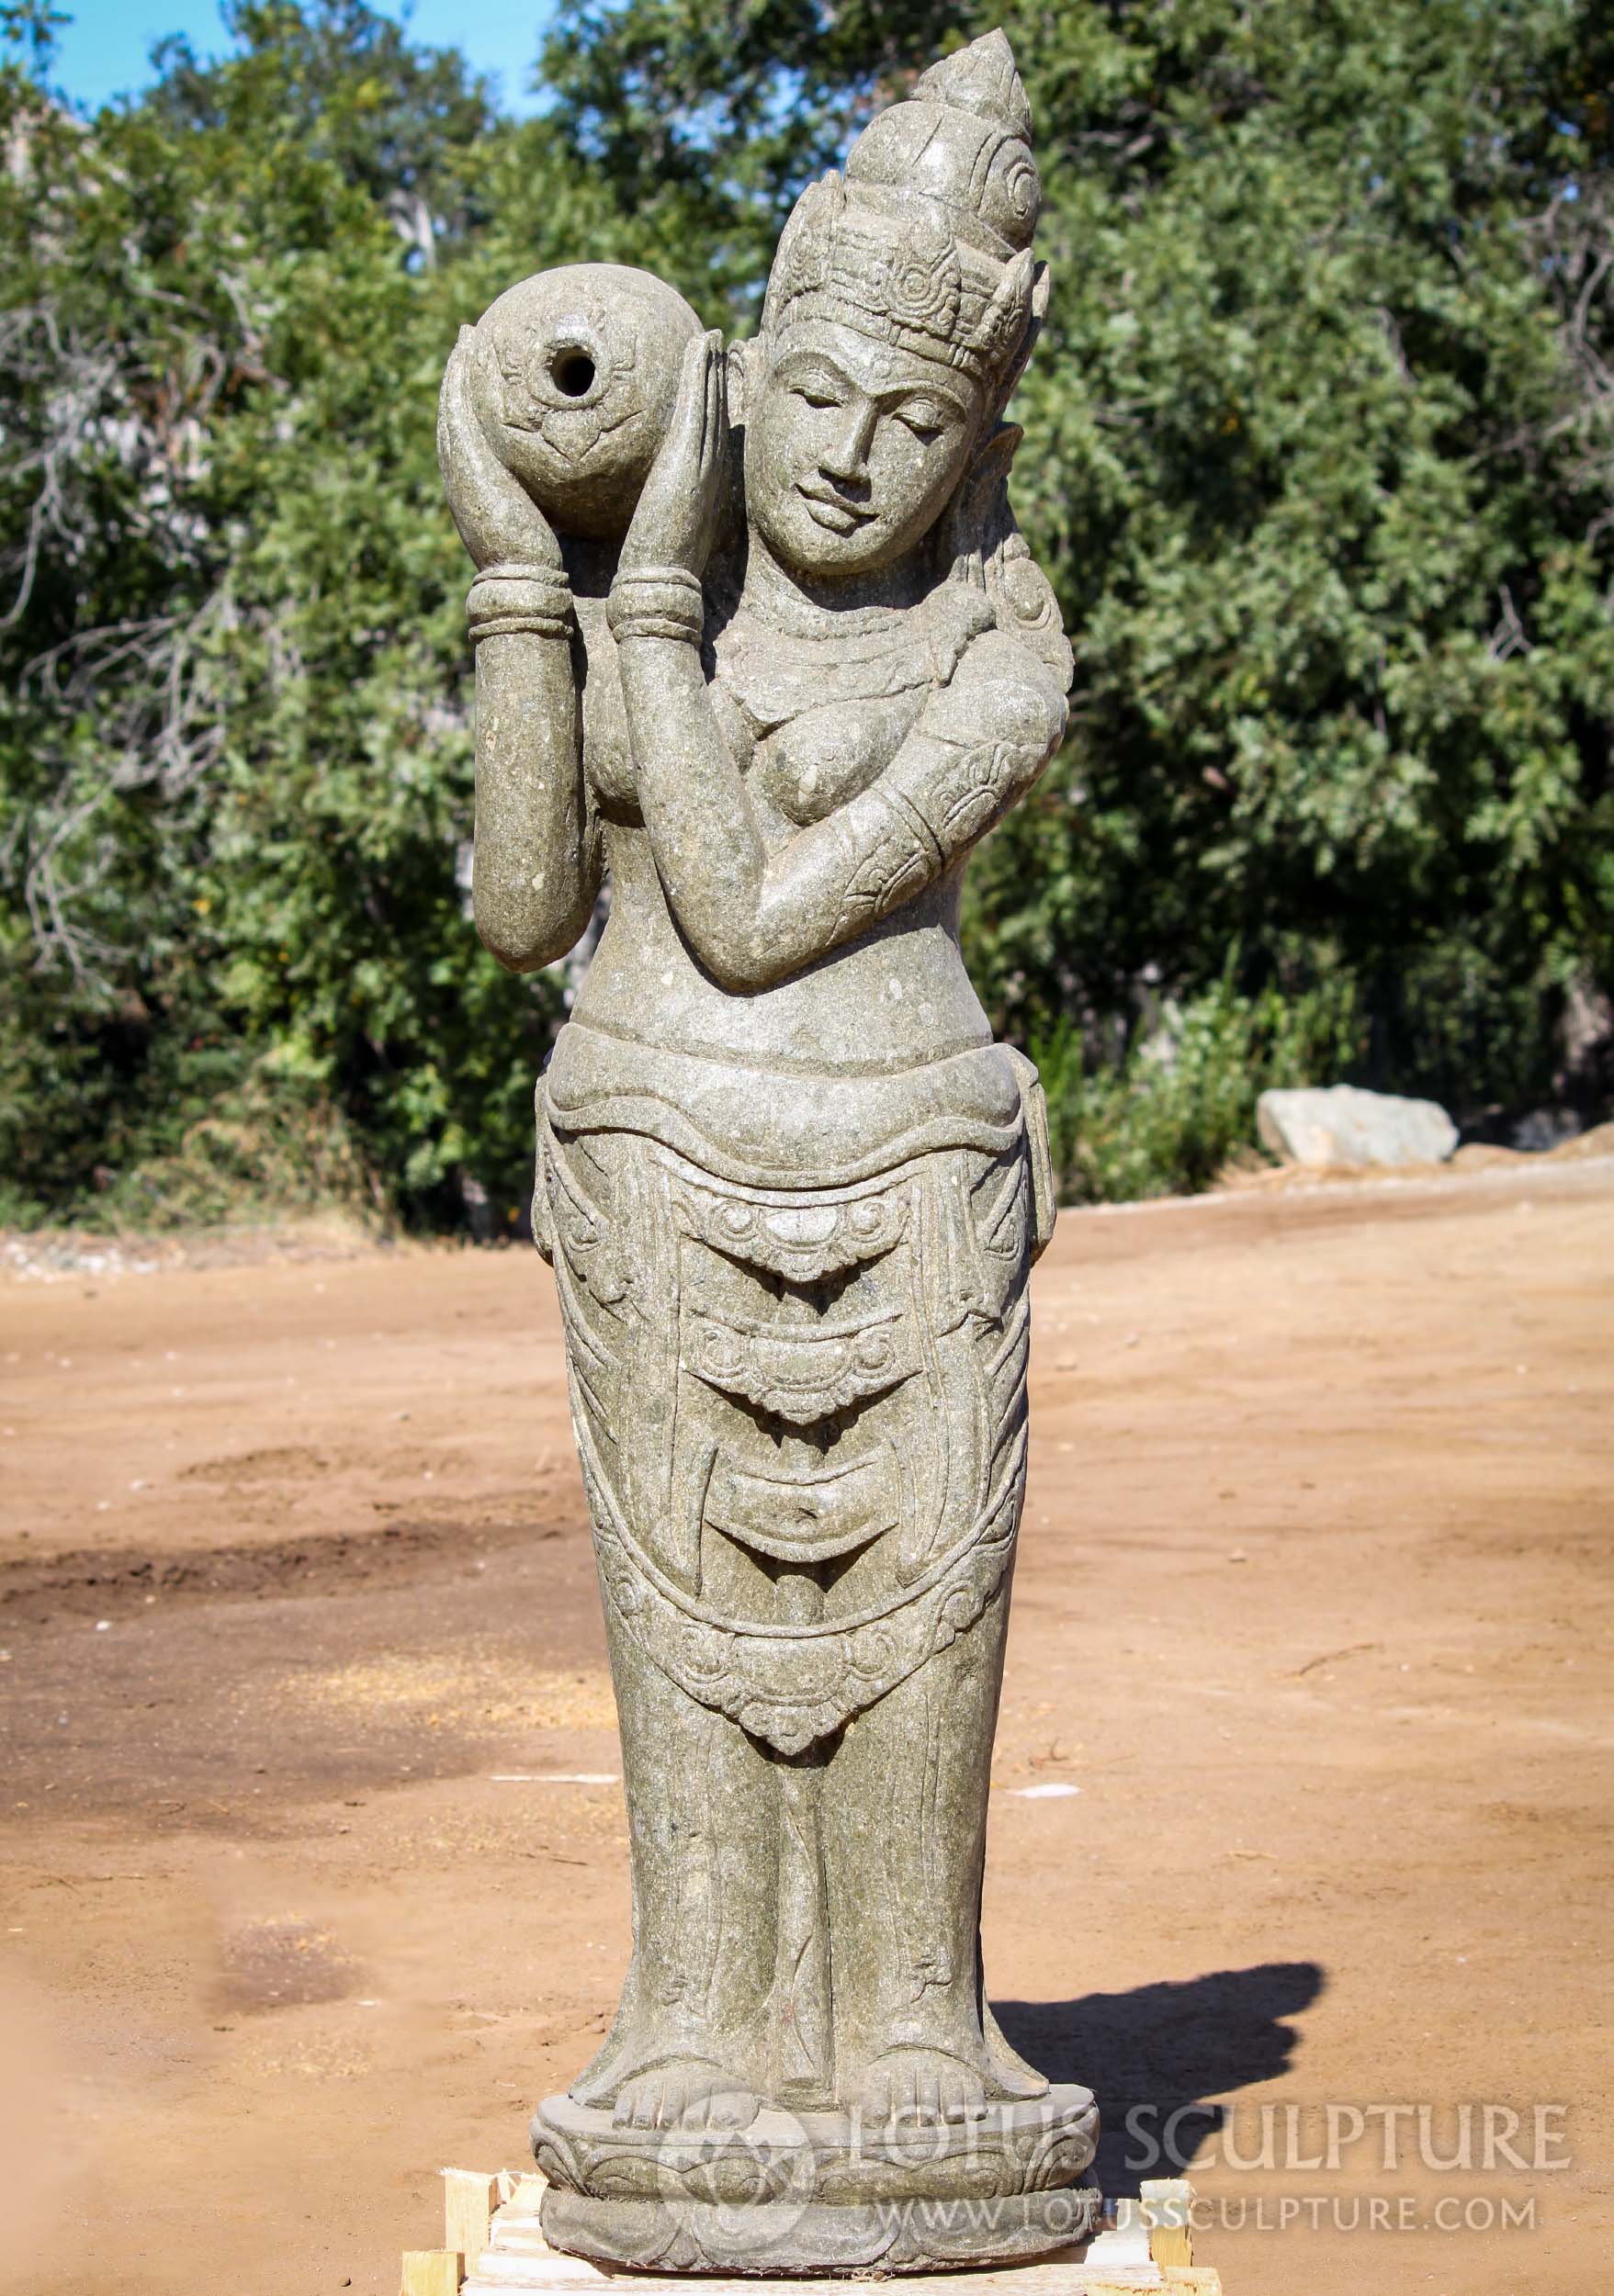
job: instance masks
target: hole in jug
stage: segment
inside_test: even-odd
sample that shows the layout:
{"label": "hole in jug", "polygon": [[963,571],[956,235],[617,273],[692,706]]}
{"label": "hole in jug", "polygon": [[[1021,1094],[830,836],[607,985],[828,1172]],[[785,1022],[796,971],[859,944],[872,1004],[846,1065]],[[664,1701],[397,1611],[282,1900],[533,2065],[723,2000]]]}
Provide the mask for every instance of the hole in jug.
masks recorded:
{"label": "hole in jug", "polygon": [[557,387],[564,395],[573,398],[584,397],[593,385],[596,373],[594,361],[586,351],[576,347],[568,347],[558,354],[552,364],[551,372]]}

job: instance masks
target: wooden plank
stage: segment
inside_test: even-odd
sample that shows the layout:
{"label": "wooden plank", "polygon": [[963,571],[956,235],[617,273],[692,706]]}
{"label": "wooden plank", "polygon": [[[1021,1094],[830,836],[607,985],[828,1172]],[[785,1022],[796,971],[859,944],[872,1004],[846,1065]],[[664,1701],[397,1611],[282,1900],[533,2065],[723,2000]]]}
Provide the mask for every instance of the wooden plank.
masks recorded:
{"label": "wooden plank", "polygon": [[444,2249],[429,2251],[403,2251],[401,2296],[458,2296],[461,2277],[459,2254],[456,2251]]}
{"label": "wooden plank", "polygon": [[489,2243],[491,2219],[502,2198],[499,2175],[446,2167],[441,2171],[445,2196],[445,2248],[462,2257],[466,2272],[473,2269]]}
{"label": "wooden plank", "polygon": [[[1133,2267],[1102,2262],[1027,2265],[985,2272],[919,2277],[911,2285],[917,2296],[976,2296],[976,2290],[1010,2290],[1010,2296],[1223,2296],[1220,2276],[1209,2267],[1160,2267],[1146,2259]],[[485,2276],[474,2273],[463,2296],[593,2296],[593,2291],[626,2288],[629,2276],[608,2274],[580,2260],[548,2253],[502,2252],[495,2244]],[[797,2279],[744,2280],[707,2277],[694,2279],[633,2274],[631,2296],[800,2296],[814,2284]],[[892,2281],[893,2296],[909,2296],[901,2281]]]}
{"label": "wooden plank", "polygon": [[1159,2266],[1191,2267],[1192,2263],[1191,2222],[1191,2189],[1186,2178],[1143,2180],[1140,2186],[1140,2200],[1148,2227],[1149,2255]]}

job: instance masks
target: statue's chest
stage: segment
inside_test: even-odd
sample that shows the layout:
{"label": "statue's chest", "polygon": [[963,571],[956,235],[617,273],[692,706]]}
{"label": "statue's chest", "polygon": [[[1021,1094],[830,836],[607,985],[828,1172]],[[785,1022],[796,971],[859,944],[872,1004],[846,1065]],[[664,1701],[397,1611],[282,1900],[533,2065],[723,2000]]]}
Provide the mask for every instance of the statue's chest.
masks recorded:
{"label": "statue's chest", "polygon": [[798,827],[820,820],[871,784],[890,762],[916,719],[933,684],[930,651],[919,631],[852,640],[844,645],[793,642],[766,630],[742,628],[719,638],[717,650],[719,715],[752,794],[783,821]]}
{"label": "statue's chest", "polygon": [[788,822],[800,827],[821,819],[870,785],[890,762],[919,711],[923,695],[917,693],[896,700],[838,702],[807,710],[756,742],[748,776],[751,789]]}

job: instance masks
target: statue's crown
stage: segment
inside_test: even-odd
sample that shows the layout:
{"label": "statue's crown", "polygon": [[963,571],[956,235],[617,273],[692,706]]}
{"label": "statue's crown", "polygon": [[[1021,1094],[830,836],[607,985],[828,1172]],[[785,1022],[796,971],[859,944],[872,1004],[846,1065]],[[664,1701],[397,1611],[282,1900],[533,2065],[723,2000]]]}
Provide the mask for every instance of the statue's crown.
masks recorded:
{"label": "statue's crown", "polygon": [[938,102],[973,112],[1004,129],[1029,144],[1033,130],[1032,112],[1007,36],[999,28],[931,66],[920,78],[916,91]]}
{"label": "statue's crown", "polygon": [[1031,147],[1032,114],[1006,36],[998,29],[933,65],[918,81],[911,97],[879,113],[853,145],[843,177],[833,172],[804,192],[784,229],[770,278],[763,323],[768,332],[813,317],[834,320],[961,370],[988,391],[1016,370],[1031,327],[1033,270],[1030,251],[1042,191]]}

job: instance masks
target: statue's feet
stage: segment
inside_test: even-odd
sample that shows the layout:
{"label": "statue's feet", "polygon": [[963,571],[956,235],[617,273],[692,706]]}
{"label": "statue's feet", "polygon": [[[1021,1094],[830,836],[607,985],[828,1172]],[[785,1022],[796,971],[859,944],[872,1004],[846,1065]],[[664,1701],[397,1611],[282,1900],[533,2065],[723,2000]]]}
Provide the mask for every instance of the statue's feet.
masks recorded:
{"label": "statue's feet", "polygon": [[759,2111],[758,2097],[741,2082],[708,2059],[672,2058],[631,2077],[620,2089],[612,2113],[615,2125],[638,2128],[739,2130],[747,2127]]}
{"label": "statue's feet", "polygon": [[875,2127],[895,2124],[928,2126],[946,2122],[962,2122],[985,2117],[988,2102],[984,2077],[974,2065],[942,2049],[903,2044],[886,2051],[872,2063],[865,2075],[859,2102],[864,2122]]}

